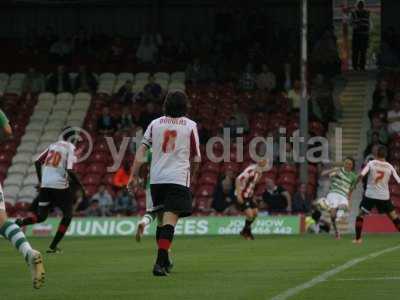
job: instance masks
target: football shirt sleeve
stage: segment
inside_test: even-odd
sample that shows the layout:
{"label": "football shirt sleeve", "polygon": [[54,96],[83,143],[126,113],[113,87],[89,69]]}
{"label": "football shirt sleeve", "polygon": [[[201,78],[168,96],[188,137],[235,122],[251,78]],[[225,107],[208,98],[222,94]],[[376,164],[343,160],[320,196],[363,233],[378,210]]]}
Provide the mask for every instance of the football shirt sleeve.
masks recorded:
{"label": "football shirt sleeve", "polygon": [[190,155],[193,160],[193,161],[198,162],[202,161],[201,160],[200,145],[199,141],[199,137],[197,127],[195,125],[191,132],[190,141]]}
{"label": "football shirt sleeve", "polygon": [[153,125],[153,121],[147,128],[145,132],[142,140],[142,144],[143,144],[150,148],[152,145],[152,137]]}
{"label": "football shirt sleeve", "polygon": [[366,166],[362,169],[361,174],[362,178],[363,177],[370,171],[370,166],[371,162],[368,162]]}
{"label": "football shirt sleeve", "polygon": [[400,184],[400,178],[396,171],[393,167],[392,165],[391,170],[392,168],[392,174],[398,184]]}
{"label": "football shirt sleeve", "polygon": [[1,109],[0,111],[0,127],[3,128],[8,124],[9,124],[9,121],[7,117]]}
{"label": "football shirt sleeve", "polygon": [[75,147],[70,147],[68,152],[67,155],[67,170],[72,170],[74,165],[77,161],[77,157],[75,153]]}

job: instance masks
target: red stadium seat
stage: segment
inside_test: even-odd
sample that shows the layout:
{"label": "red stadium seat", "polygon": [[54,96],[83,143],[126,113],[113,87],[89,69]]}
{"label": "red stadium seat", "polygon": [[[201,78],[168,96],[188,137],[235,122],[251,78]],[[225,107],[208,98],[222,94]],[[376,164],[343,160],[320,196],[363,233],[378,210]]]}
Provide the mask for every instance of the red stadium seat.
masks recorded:
{"label": "red stadium seat", "polygon": [[290,173],[286,173],[288,174],[280,175],[277,181],[277,183],[281,185],[282,184],[290,184],[296,186],[297,184],[297,178],[294,174]]}
{"label": "red stadium seat", "polygon": [[97,162],[104,163],[106,164],[110,162],[111,158],[111,156],[109,152],[98,151],[94,151],[92,155],[89,157],[88,161],[93,162],[91,163]]}
{"label": "red stadium seat", "polygon": [[201,175],[198,181],[198,183],[202,185],[205,184],[215,185],[216,184],[218,180],[218,176],[214,173],[210,172],[204,172],[206,173],[201,173]]}
{"label": "red stadium seat", "polygon": [[26,202],[16,202],[15,207],[14,205],[15,210],[19,212],[21,211],[25,211],[25,212],[29,210],[30,204]]}
{"label": "red stadium seat", "polygon": [[195,205],[197,210],[202,211],[204,211],[210,209],[211,201],[212,203],[212,198],[210,197],[197,197],[195,201]]}
{"label": "red stadium seat", "polygon": [[84,186],[85,184],[85,189],[87,193],[88,196],[90,197],[97,193],[98,188],[97,185],[93,184],[90,184],[83,182]]}
{"label": "red stadium seat", "polygon": [[93,174],[89,173],[83,178],[82,182],[85,186],[88,185],[96,185],[96,186],[100,184],[102,180],[102,176],[99,174]]}
{"label": "red stadium seat", "polygon": [[106,173],[106,165],[103,163],[92,163],[87,167],[86,172],[94,174],[102,174]]}
{"label": "red stadium seat", "polygon": [[392,184],[394,185],[390,185],[390,191],[391,195],[395,196],[400,197],[400,186],[397,184]]}
{"label": "red stadium seat", "polygon": [[293,196],[296,190],[296,185],[288,183],[283,183],[285,184],[280,184],[280,186],[281,186]]}
{"label": "red stadium seat", "polygon": [[16,210],[15,206],[11,203],[7,201],[5,203],[6,211],[9,217],[10,216],[14,214]]}
{"label": "red stadium seat", "polygon": [[112,173],[107,173],[107,174],[103,176],[102,183],[103,184],[107,185],[111,185],[113,184],[113,180],[114,174]]}
{"label": "red stadium seat", "polygon": [[288,164],[284,163],[279,166],[278,171],[279,175],[288,174],[297,174],[297,166],[292,164]]}
{"label": "red stadium seat", "polygon": [[196,191],[196,198],[199,197],[212,197],[214,189],[214,186],[210,185],[201,185]]}
{"label": "red stadium seat", "polygon": [[221,165],[219,163],[215,163],[207,161],[203,163],[201,167],[201,172],[211,172],[217,174],[220,172]]}
{"label": "red stadium seat", "polygon": [[82,174],[85,174],[87,168],[87,164],[83,163],[78,163],[80,164],[75,164],[73,168],[75,172]]}

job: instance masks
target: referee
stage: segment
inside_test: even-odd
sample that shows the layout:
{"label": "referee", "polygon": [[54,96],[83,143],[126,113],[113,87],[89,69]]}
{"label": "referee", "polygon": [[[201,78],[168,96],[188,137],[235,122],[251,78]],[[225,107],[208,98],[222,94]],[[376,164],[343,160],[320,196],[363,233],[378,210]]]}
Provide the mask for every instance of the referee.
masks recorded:
{"label": "referee", "polygon": [[353,70],[359,70],[364,71],[366,63],[366,56],[369,43],[370,23],[370,11],[365,10],[365,6],[364,1],[359,0],[357,4],[357,10],[353,11],[351,17],[353,29],[352,46],[352,58]]}

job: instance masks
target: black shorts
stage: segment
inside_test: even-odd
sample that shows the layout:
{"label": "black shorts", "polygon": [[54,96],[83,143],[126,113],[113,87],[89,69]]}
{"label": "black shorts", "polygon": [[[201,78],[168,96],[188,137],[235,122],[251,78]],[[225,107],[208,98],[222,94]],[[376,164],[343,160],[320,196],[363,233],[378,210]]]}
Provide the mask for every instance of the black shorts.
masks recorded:
{"label": "black shorts", "polygon": [[177,214],[181,217],[191,216],[192,212],[192,197],[191,192],[189,188],[185,186],[176,184],[151,184],[150,187],[153,204],[153,211],[156,212],[160,211],[165,212],[172,212]]}
{"label": "black shorts", "polygon": [[40,188],[38,199],[38,209],[48,208],[49,209],[56,207],[60,208],[64,215],[68,215],[72,216],[73,204],[74,200],[72,191],[70,188],[62,189],[44,188]]}
{"label": "black shorts", "polygon": [[243,199],[244,202],[240,205],[240,209],[243,211],[244,211],[248,209],[254,209],[258,208],[258,207],[257,203],[252,199],[254,198],[247,198]]}
{"label": "black shorts", "polygon": [[379,213],[383,213],[387,214],[390,213],[395,210],[395,208],[391,201],[392,200],[382,200],[370,198],[364,196],[364,197],[360,205],[360,209],[366,213],[370,213],[373,208],[377,209]]}

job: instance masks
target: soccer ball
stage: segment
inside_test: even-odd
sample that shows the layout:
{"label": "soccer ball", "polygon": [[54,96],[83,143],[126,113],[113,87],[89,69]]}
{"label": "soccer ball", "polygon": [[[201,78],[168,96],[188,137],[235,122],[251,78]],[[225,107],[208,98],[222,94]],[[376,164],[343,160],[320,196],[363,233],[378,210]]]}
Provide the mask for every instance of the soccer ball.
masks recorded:
{"label": "soccer ball", "polygon": [[329,208],[329,204],[328,206],[327,199],[324,197],[321,198],[316,201],[317,206],[322,210],[328,210]]}

